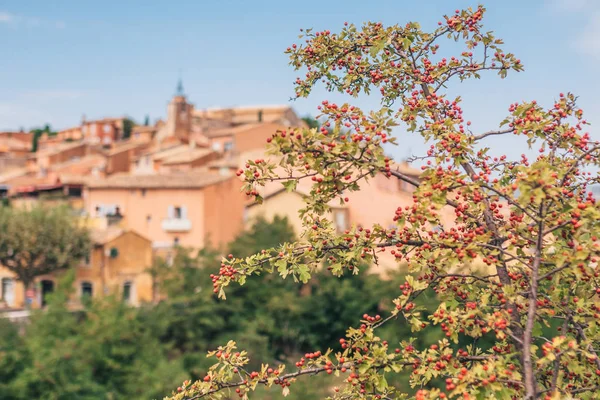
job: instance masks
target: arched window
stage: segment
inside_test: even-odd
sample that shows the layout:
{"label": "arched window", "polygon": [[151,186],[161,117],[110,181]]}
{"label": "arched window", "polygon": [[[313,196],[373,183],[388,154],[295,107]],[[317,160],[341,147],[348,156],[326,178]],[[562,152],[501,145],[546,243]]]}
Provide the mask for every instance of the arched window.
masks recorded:
{"label": "arched window", "polygon": [[14,289],[14,280],[10,278],[2,278],[1,283],[1,291],[2,289],[1,297],[4,302],[9,306],[14,306],[14,299],[15,301],[14,294],[15,296]]}
{"label": "arched window", "polygon": [[82,298],[85,297],[91,298],[93,294],[93,287],[92,283],[88,282],[82,282],[81,285],[81,296]]}

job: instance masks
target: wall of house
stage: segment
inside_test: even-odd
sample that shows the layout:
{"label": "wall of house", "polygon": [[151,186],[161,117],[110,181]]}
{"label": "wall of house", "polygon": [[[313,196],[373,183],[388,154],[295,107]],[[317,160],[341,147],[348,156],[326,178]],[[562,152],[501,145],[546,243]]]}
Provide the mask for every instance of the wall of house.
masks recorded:
{"label": "wall of house", "polygon": [[219,183],[205,188],[203,212],[205,216],[204,223],[204,231],[207,239],[214,246],[221,248],[229,242],[233,240],[237,234],[243,230],[244,207],[247,200],[246,195],[240,191],[242,183],[235,177]]}
{"label": "wall of house", "polygon": [[81,127],[76,127],[72,128],[60,131],[57,133],[57,137],[62,141],[64,141],[68,139],[71,140],[79,140],[83,138]]}
{"label": "wall of house", "polygon": [[0,156],[0,171],[6,171],[11,169],[22,168],[26,166],[27,162],[27,157],[15,157],[11,155],[7,156]]}
{"label": "wall of house", "polygon": [[210,148],[215,151],[221,153],[225,151],[226,144],[229,143],[234,146],[234,136],[233,135],[229,136],[222,136],[208,139],[210,140]]}
{"label": "wall of house", "polygon": [[118,140],[121,132],[121,122],[117,120],[110,120],[104,121],[100,120],[98,121],[93,121],[85,122],[82,127],[84,138],[91,143],[104,145],[113,143],[114,141]]}
{"label": "wall of house", "polygon": [[[16,281],[16,277],[14,273],[4,267],[0,266],[0,309],[13,308],[22,308],[25,303],[25,294],[23,284],[20,282]],[[3,288],[1,284],[4,279],[11,279],[12,285],[12,293],[10,301],[7,302],[7,293],[3,293]]]}
{"label": "wall of house", "polygon": [[151,174],[155,173],[154,169],[153,162],[151,155],[143,155],[138,158],[130,162],[130,170],[129,170],[132,175],[142,175]]}
{"label": "wall of house", "polygon": [[88,282],[92,284],[92,297],[97,298],[103,296],[103,265],[105,261],[104,246],[94,245],[90,253],[89,262],[83,261],[77,266],[76,277],[74,284],[75,288],[74,292],[72,296],[72,300],[77,303],[81,297],[81,284],[84,282]]}
{"label": "wall of house", "polygon": [[[126,282],[132,283],[132,291],[131,304],[137,305],[143,302],[149,302],[153,300],[152,296],[153,292],[152,282],[152,278],[147,271],[152,265],[152,246],[150,241],[132,232],[127,232],[103,246],[104,266],[104,283],[106,288],[109,293],[115,293],[121,298],[123,294],[123,289]],[[110,252],[112,248],[117,249],[118,253],[116,257],[112,258],[105,253]]]}
{"label": "wall of house", "polygon": [[[90,216],[95,217],[96,213],[95,209],[97,205],[117,205],[124,217],[123,226],[136,231],[154,242],[161,244],[172,244],[177,237],[182,246],[201,247],[204,242],[204,194],[202,189],[108,189],[90,188],[85,191],[85,208]],[[191,229],[186,232],[168,232],[162,229],[162,220],[167,219],[170,206],[185,207],[187,211],[187,218],[191,223]]]}
{"label": "wall of house", "polygon": [[262,217],[271,222],[276,215],[287,217],[290,224],[293,228],[297,237],[303,232],[302,221],[297,211],[305,206],[302,196],[297,192],[282,192],[264,200],[263,204],[256,204],[246,208],[245,221],[245,226],[248,230],[257,218]]}
{"label": "wall of house", "polygon": [[[152,246],[150,241],[133,232],[126,232],[120,236],[104,245],[95,245],[90,253],[89,262],[82,260],[76,269],[73,293],[70,300],[71,306],[77,307],[81,302],[83,283],[88,283],[92,285],[92,297],[97,298],[107,294],[115,294],[121,298],[125,282],[132,282],[132,287],[130,304],[135,305],[153,301],[153,281],[147,270],[152,264]],[[0,309],[7,308],[23,308],[25,304],[25,295],[22,283],[13,280],[13,298],[11,304],[0,300]],[[47,280],[54,282],[54,289],[66,271],[58,271],[51,274],[40,276],[36,280],[36,291],[31,308],[37,308],[41,306],[42,295],[40,289],[40,281]],[[14,278],[14,274],[5,268],[0,267],[0,298],[4,299],[7,295],[2,292],[3,288],[1,284],[3,278]],[[118,254],[114,259],[105,253],[112,248],[118,249]]]}
{"label": "wall of house", "polygon": [[33,139],[33,134],[32,134],[28,132],[0,132],[0,139],[3,138],[10,138],[15,139],[31,144]]}
{"label": "wall of house", "polygon": [[107,161],[106,174],[112,174],[120,172],[128,172],[131,164],[132,154],[133,156],[133,150],[128,150],[113,154],[112,154],[107,157]]}
{"label": "wall of house", "polygon": [[266,140],[274,134],[279,129],[285,129],[285,126],[275,123],[261,125],[251,129],[236,133],[234,137],[234,143],[235,151],[239,153],[259,149],[264,149],[267,144]]}
{"label": "wall of house", "polygon": [[159,173],[166,173],[178,171],[189,171],[190,169],[197,168],[205,166],[210,162],[215,160],[219,158],[219,154],[215,152],[212,152],[203,157],[198,158],[188,162],[175,163],[163,164],[161,163],[158,169]]}
{"label": "wall of house", "polygon": [[47,167],[58,163],[62,163],[70,160],[76,157],[84,157],[88,153],[86,144],[81,144],[81,145],[70,147],[61,151],[45,156],[41,154],[37,164],[41,167]]}

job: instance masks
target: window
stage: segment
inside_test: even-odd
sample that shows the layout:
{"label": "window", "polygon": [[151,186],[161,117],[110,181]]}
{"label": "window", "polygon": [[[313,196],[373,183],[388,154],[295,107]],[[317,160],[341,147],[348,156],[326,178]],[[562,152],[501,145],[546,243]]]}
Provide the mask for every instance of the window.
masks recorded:
{"label": "window", "polygon": [[152,217],[149,213],[146,217],[146,219],[147,223],[151,222]]}
{"label": "window", "polygon": [[90,126],[90,133],[92,137],[98,136],[97,135],[97,125],[94,124]]}
{"label": "window", "polygon": [[233,142],[227,142],[225,143],[224,144],[224,149],[225,151],[229,151],[233,149]]}
{"label": "window", "polygon": [[91,265],[91,256],[89,253],[85,255],[84,258],[83,266],[86,267],[90,267]]}
{"label": "window", "polygon": [[220,151],[221,149],[221,143],[217,142],[212,143],[212,146],[211,146],[214,151]]}
{"label": "window", "polygon": [[84,298],[91,298],[93,294],[93,287],[92,283],[88,282],[82,282],[81,285],[81,297]]}
{"label": "window", "polygon": [[146,196],[146,189],[141,189],[141,196],[144,197]]}
{"label": "window", "polygon": [[187,207],[183,206],[169,206],[168,211],[168,219],[177,219],[186,220],[187,218]]}
{"label": "window", "polygon": [[103,130],[105,134],[109,134],[111,130],[111,126],[109,124],[105,124],[103,128]]}
{"label": "window", "polygon": [[111,247],[109,251],[109,254],[110,258],[117,258],[119,254],[119,252],[118,248],[115,247]]}
{"label": "window", "polygon": [[121,207],[115,204],[98,204],[95,209],[96,211],[96,217],[115,216],[122,216],[122,211]]}
{"label": "window", "polygon": [[127,303],[131,303],[133,299],[133,283],[129,281],[128,281],[123,284],[123,301]]}
{"label": "window", "polygon": [[6,303],[7,306],[14,306],[14,280],[10,278],[2,278],[1,283],[1,291],[2,289],[1,297],[2,301]]}
{"label": "window", "polygon": [[174,239],[174,245],[175,247],[179,245],[179,239],[180,238],[176,237]]}
{"label": "window", "polygon": [[347,211],[343,209],[339,209],[337,210],[333,210],[334,218],[334,222],[337,230],[340,231],[347,229],[346,212]]}

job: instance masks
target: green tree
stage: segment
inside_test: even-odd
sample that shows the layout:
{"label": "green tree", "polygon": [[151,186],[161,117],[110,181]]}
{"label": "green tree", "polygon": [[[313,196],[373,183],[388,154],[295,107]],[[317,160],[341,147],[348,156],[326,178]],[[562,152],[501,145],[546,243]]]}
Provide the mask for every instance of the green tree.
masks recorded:
{"label": "green tree", "polygon": [[12,384],[15,379],[23,370],[27,362],[28,357],[22,336],[19,334],[19,330],[17,325],[11,322],[6,318],[0,318],[0,398],[4,399],[13,398],[17,398],[17,393]]}
{"label": "green tree", "polygon": [[81,350],[85,340],[95,340],[91,337],[86,338],[79,334],[81,315],[70,312],[67,306],[69,295],[73,292],[74,271],[70,270],[59,282],[57,289],[49,296],[47,309],[43,311],[38,310],[34,311],[24,339],[24,352],[27,356],[27,363],[10,384],[15,399],[45,398],[57,400],[68,399],[89,399],[106,398],[104,389],[93,380],[94,372],[93,367],[88,362],[87,355]]}
{"label": "green tree", "polygon": [[276,215],[271,222],[262,217],[257,218],[253,223],[250,229],[239,234],[229,246],[229,252],[238,257],[245,257],[256,253],[265,248],[276,246],[288,242],[292,242],[295,238],[294,232],[287,218]]}
{"label": "green tree", "polygon": [[301,119],[306,123],[309,128],[314,129],[312,128],[316,129],[320,128],[320,124],[318,120],[313,117],[309,115],[306,116]]}
{"label": "green tree", "polygon": [[127,139],[131,137],[131,135],[133,128],[136,124],[133,120],[129,118],[125,118],[124,120],[123,118],[123,132],[122,137],[123,139]]}
{"label": "green tree", "polygon": [[30,287],[36,277],[42,275],[74,266],[77,262],[88,254],[90,250],[90,241],[88,232],[67,207],[51,207],[36,206],[29,210],[23,208],[5,207],[0,207],[0,264],[14,273],[17,279],[21,281],[26,289]]}
{"label": "green tree", "polygon": [[46,310],[34,312],[23,336],[8,337],[8,333],[14,333],[14,328],[0,326],[0,336],[9,338],[9,344],[16,345],[0,363],[8,369],[0,372],[5,379],[0,385],[0,398],[23,399],[128,399],[133,398],[145,399],[158,398],[174,380],[184,380],[186,375],[179,360],[168,360],[166,349],[155,334],[139,315],[137,310],[110,296],[102,299],[89,299],[85,308],[77,312],[69,309],[69,300],[73,295],[74,270],[69,270],[60,281],[58,289],[50,296]]}
{"label": "green tree", "polygon": [[57,132],[52,130],[50,125],[46,124],[43,128],[35,128],[31,130],[31,134],[33,135],[32,140],[32,152],[37,152],[38,147],[39,139],[43,134],[48,134],[48,136],[53,136],[57,135]]}
{"label": "green tree", "polygon": [[[508,104],[508,115],[497,130],[472,132],[459,97],[452,97],[447,88],[456,80],[476,79],[490,70],[503,78],[511,71],[523,71],[521,61],[500,47],[504,43],[481,25],[485,9],[481,6],[444,16],[435,30],[423,31],[417,22],[390,26],[369,22],[360,27],[348,24],[339,32],[304,30],[304,43],[287,49],[292,65],[306,77],[296,81],[296,96],[305,97],[323,80],[327,89],[356,97],[378,91],[382,106],[368,114],[352,104],[321,103],[321,117],[332,131],[310,129],[273,134],[268,146],[271,154],[278,154],[286,172],[279,177],[275,162],[247,162],[244,191],[259,194],[257,187],[278,179],[291,191],[299,179],[313,179],[312,189],[300,214],[306,231],[299,242],[280,245],[249,257],[225,259],[215,280],[215,292],[223,298],[231,283],[247,284],[260,274],[274,272],[307,284],[325,259],[333,275],[359,274],[363,263],[375,260],[379,251],[390,252],[411,271],[384,315],[365,314],[340,339],[336,348],[311,351],[288,374],[284,366],[270,365],[241,374],[249,360],[233,340],[207,354],[216,361],[202,380],[186,383],[171,399],[218,398],[235,389],[242,398],[259,385],[282,387],[285,395],[297,377],[325,373],[344,376],[344,381],[333,394],[332,399],[462,398],[467,399],[594,399],[600,384],[600,349],[598,272],[600,207],[588,187],[598,183],[600,144],[583,131],[587,124],[573,94],[560,94],[547,109],[535,100]],[[396,227],[353,227],[340,235],[325,216],[330,200],[344,201],[345,192],[360,190],[361,184],[378,173],[414,186],[414,203],[390,216]],[[403,174],[385,154],[384,143],[396,143],[392,128],[400,124],[432,146],[422,157],[426,165],[419,181]],[[534,159],[497,154],[485,145],[489,136],[501,136],[519,146],[528,146],[539,152]],[[382,339],[382,329],[399,319],[411,328],[412,336],[394,344]],[[443,338],[426,348],[419,339],[430,325],[443,332]],[[415,394],[390,383],[393,378],[408,371],[410,385],[418,389]],[[423,294],[433,292],[437,293],[435,311],[429,314],[419,300]],[[484,272],[471,268],[474,259],[487,265]],[[448,210],[452,223],[441,217]]]}

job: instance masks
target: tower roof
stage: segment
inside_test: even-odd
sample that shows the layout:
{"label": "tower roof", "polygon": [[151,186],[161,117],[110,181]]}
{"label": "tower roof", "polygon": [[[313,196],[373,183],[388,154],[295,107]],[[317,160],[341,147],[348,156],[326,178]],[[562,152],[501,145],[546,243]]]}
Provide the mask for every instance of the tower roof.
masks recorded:
{"label": "tower roof", "polygon": [[183,87],[182,80],[183,79],[179,78],[176,90],[176,96],[184,96],[184,91]]}

